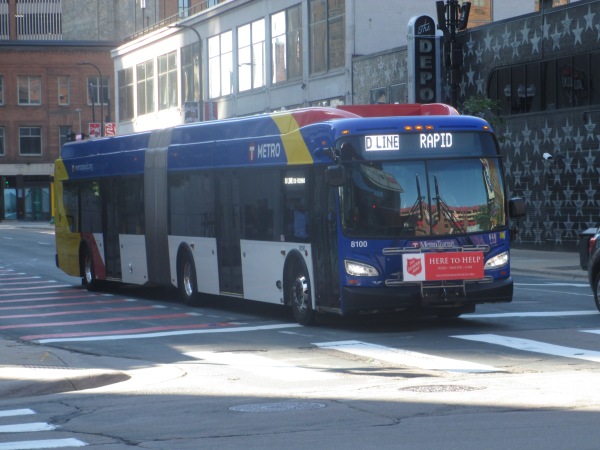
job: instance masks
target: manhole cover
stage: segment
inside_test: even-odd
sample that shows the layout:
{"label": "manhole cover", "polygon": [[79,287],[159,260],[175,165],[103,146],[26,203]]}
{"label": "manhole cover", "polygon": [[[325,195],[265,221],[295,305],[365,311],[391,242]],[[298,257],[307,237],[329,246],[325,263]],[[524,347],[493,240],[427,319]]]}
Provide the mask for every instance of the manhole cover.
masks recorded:
{"label": "manhole cover", "polygon": [[406,391],[426,393],[449,392],[462,392],[480,390],[485,388],[479,387],[475,387],[456,385],[425,385],[423,386],[413,386],[399,389],[402,391]]}
{"label": "manhole cover", "polygon": [[310,410],[323,408],[327,405],[321,403],[307,402],[279,402],[275,403],[269,403],[251,404],[234,406],[229,408],[230,410],[240,412],[275,412],[298,411]]}

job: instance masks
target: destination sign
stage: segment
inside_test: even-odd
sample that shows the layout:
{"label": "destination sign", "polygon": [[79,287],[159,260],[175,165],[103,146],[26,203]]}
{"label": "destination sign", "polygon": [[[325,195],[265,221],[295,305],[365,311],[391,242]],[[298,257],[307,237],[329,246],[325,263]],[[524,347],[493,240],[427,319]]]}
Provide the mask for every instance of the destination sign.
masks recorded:
{"label": "destination sign", "polygon": [[452,133],[429,133],[425,134],[419,134],[419,145],[421,149],[426,148],[451,148],[453,144],[453,137]]}
{"label": "destination sign", "polygon": [[400,142],[399,135],[379,135],[365,136],[365,151],[396,151],[400,149]]}

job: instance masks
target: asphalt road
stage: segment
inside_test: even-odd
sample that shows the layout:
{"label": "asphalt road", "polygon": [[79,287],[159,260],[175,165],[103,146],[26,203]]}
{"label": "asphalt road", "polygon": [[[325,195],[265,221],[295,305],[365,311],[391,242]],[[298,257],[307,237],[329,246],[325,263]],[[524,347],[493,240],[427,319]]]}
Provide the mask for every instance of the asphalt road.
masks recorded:
{"label": "asphalt road", "polygon": [[[81,289],[79,280],[64,276],[53,267],[53,235],[37,230],[2,230],[0,244],[0,333],[3,337],[0,385],[10,381],[9,370],[25,368],[40,374],[71,372],[72,387],[59,393],[27,392],[0,398],[0,448],[68,448],[85,445],[111,449],[141,448],[172,449],[222,448],[359,449],[368,448],[445,449],[597,448],[600,401],[597,385],[600,357],[600,318],[585,280],[516,274],[514,303],[482,306],[476,313],[449,321],[388,315],[352,318],[324,317],[316,327],[298,327],[283,308],[215,298],[199,309],[178,304],[168,291],[125,288],[95,295]],[[76,383],[102,376],[109,377],[97,386]],[[27,447],[22,442],[35,442],[36,447]]]}

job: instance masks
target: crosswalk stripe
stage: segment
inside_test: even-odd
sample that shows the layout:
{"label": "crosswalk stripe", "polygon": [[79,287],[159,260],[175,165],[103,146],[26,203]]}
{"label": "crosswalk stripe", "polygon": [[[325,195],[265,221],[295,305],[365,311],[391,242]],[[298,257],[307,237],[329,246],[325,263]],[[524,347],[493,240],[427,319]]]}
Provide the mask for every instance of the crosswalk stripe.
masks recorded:
{"label": "crosswalk stripe", "polygon": [[28,432],[47,431],[54,430],[57,428],[50,424],[43,422],[37,422],[35,423],[31,423],[8,425],[4,425],[0,426],[0,433],[15,433]]}
{"label": "crosswalk stripe", "polygon": [[545,312],[541,311],[537,312],[523,312],[501,313],[479,314],[468,314],[461,317],[465,318],[497,318],[520,317],[555,317],[568,316],[591,315],[597,315],[599,314],[598,310],[584,310],[582,311],[557,311]]}
{"label": "crosswalk stripe", "polygon": [[5,410],[0,410],[0,417],[11,417],[25,415],[31,415],[36,413],[32,410],[28,408],[23,408],[25,409]]}
{"label": "crosswalk stripe", "polygon": [[257,355],[247,354],[220,352],[198,351],[184,354],[190,357],[211,363],[236,367],[248,372],[258,375],[279,380],[294,381],[309,381],[329,379],[335,379],[334,375],[316,370],[299,367],[289,364],[283,361],[272,359]]}
{"label": "crosswalk stripe", "polygon": [[348,340],[350,341],[344,341],[317,343],[312,344],[322,348],[336,350],[356,355],[385,361],[404,366],[455,373],[474,373],[501,372],[502,370],[491,366],[460,360],[441,357],[400,349],[382,346],[359,341]]}
{"label": "crosswalk stripe", "polygon": [[479,334],[477,335],[456,335],[450,337],[461,339],[498,345],[524,351],[578,359],[596,362],[600,362],[600,352],[551,344],[532,340],[492,334]]}
{"label": "crosswalk stripe", "polygon": [[88,445],[86,443],[74,438],[66,438],[64,439],[51,439],[41,440],[0,443],[0,450],[23,450],[46,449],[58,448],[75,447],[82,447]]}

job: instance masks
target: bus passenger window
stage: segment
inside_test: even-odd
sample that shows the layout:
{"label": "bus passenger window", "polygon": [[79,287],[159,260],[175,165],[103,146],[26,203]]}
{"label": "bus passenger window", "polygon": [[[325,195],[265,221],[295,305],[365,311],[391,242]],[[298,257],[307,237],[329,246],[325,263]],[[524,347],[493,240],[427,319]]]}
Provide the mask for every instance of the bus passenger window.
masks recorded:
{"label": "bus passenger window", "polygon": [[283,180],[285,207],[285,215],[284,219],[285,227],[285,241],[303,241],[309,238],[310,232],[310,220],[311,216],[309,212],[313,206],[309,204],[308,195],[307,177],[304,171],[298,170],[286,171],[283,175]]}
{"label": "bus passenger window", "polygon": [[79,216],[79,186],[74,183],[65,183],[63,186],[63,201],[65,212],[65,214],[69,229],[72,232],[78,232],[79,230],[78,220]]}

